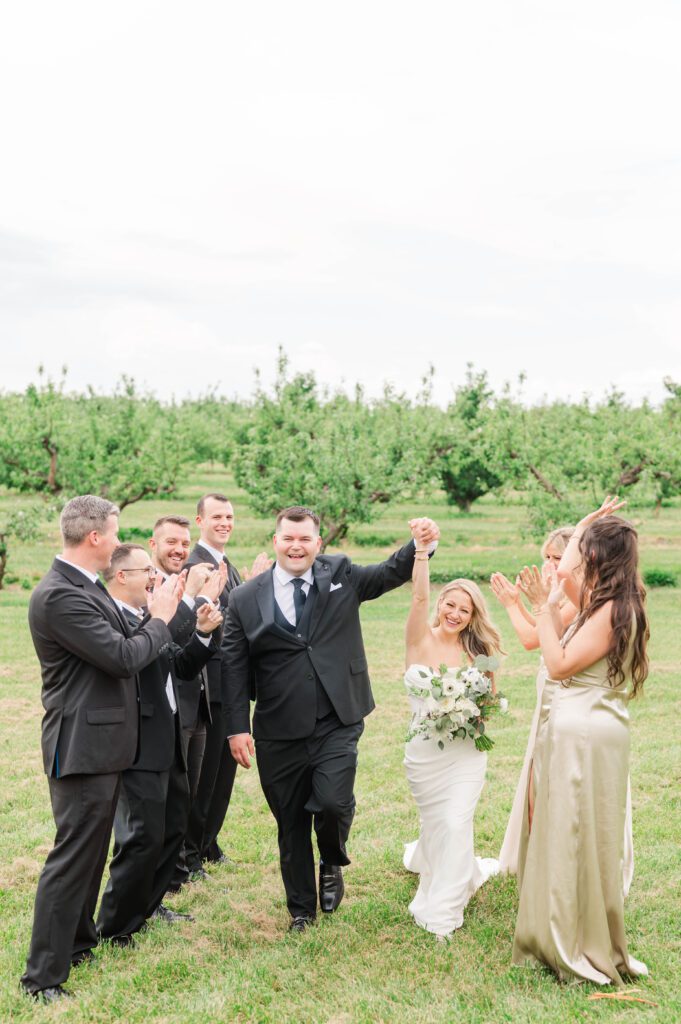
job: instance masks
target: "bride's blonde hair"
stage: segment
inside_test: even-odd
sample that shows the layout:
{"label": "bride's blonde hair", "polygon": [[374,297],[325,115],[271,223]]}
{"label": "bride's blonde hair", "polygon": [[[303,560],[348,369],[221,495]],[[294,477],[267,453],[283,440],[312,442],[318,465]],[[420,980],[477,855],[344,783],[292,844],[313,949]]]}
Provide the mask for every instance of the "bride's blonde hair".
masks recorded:
{"label": "bride's blonde hair", "polygon": [[472,618],[460,635],[461,642],[465,652],[472,659],[481,654],[489,657],[496,654],[505,654],[501,646],[501,635],[490,618],[485,599],[478,585],[470,579],[458,578],[446,584],[440,592],[431,624],[434,628],[440,625],[440,611],[442,603],[448,594],[456,590],[462,591],[470,598],[472,606]]}

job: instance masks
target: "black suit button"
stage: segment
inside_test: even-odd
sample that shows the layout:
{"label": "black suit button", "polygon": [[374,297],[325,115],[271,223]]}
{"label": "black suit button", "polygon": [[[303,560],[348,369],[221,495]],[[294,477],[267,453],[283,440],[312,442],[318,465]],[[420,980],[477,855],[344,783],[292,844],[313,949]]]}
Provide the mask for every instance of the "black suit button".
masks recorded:
{"label": "black suit button", "polygon": [[307,647],[308,651],[311,651],[312,649],[312,647],[310,646]]}

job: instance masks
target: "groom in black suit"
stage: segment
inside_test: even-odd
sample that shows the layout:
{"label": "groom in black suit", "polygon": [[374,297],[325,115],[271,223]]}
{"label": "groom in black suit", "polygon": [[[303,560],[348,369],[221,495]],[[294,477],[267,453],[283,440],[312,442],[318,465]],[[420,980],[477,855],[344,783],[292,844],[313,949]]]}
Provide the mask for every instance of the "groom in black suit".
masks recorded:
{"label": "groom in black suit", "polygon": [[[311,829],[313,821],[320,855],[319,900],[323,913],[335,911],[344,893],[342,866],[350,863],[345,848],[356,806],[353,791],[357,760],[357,744],[363,729],[363,718],[374,709],[360,624],[359,607],[363,601],[374,599],[411,579],[415,549],[412,541],[377,566],[359,567],[344,556],[320,555],[319,518],[312,510],[294,505],[278,514],[274,539],[275,567],[238,588],[231,597],[224,636],[224,665],[228,698],[227,716],[231,750],[236,762],[248,769],[255,748],[251,736],[249,699],[252,681],[255,687],[253,726],[261,785],[277,822],[281,868],[293,930],[302,931],[315,921],[317,901]],[[437,541],[438,527],[428,520],[427,541]]]}

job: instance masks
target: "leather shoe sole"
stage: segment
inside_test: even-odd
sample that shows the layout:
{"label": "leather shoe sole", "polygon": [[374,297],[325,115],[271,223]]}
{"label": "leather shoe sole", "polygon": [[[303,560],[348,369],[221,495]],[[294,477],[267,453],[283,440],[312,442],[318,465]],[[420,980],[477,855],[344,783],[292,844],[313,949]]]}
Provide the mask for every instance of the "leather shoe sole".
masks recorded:
{"label": "leather shoe sole", "polygon": [[319,877],[319,901],[322,912],[331,913],[337,909],[341,902],[344,894],[344,884],[341,866],[320,864]]}

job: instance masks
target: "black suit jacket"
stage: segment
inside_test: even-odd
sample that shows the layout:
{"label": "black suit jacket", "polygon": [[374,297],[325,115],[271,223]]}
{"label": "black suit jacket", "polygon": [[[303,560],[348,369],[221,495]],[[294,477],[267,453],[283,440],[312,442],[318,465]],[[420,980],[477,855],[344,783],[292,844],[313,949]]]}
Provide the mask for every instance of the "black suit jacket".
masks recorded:
{"label": "black suit jacket", "polygon": [[111,599],[80,571],[56,558],[51,569],[34,590],[29,604],[29,625],[42,673],[42,701],[45,711],[42,723],[42,749],[45,772],[51,776],[79,773],[90,774],[111,773],[126,769],[134,763],[138,742],[138,706],[136,674],[165,651],[172,637],[167,626],[160,619],[151,619],[133,636],[128,635],[127,624]]}
{"label": "black suit jacket", "polygon": [[[161,772],[169,769],[174,760],[176,749],[179,750],[185,771],[187,766],[181,732],[181,707],[178,694],[180,679],[193,679],[220,645],[211,640],[209,645],[203,644],[194,631],[191,637],[183,646],[173,643],[139,673],[140,724],[139,749],[137,758],[132,766],[133,770]],[[180,636],[185,633],[188,624],[192,624],[195,617],[184,602],[180,602],[177,612],[170,625],[172,631],[174,626]],[[124,608],[123,612],[133,634],[148,622],[148,616],[141,621]],[[166,683],[170,673],[178,714],[173,714],[166,692]]]}
{"label": "black suit jacket", "polygon": [[311,735],[315,726],[317,676],[342,723],[347,725],[359,721],[374,709],[358,609],[362,601],[374,599],[411,578],[415,550],[412,541],[381,564],[363,567],[356,566],[346,556],[319,556],[312,565],[317,592],[305,637],[287,630],[275,622],[273,569],[242,585],[231,595],[223,641],[225,679],[228,693],[227,715],[229,735],[250,732],[249,673],[254,672],[256,704],[253,719],[253,733],[256,739],[296,739]]}
{"label": "black suit jacket", "polygon": [[[207,697],[210,704],[221,705],[226,701],[225,683],[223,678],[221,653],[219,648],[206,665],[205,675]],[[226,615],[231,593],[241,582],[240,574],[227,558],[228,577],[224,588],[219,597],[219,602],[224,618]],[[185,565],[187,569],[196,564],[203,563],[209,563],[217,568],[219,564],[212,554],[197,541]]]}

